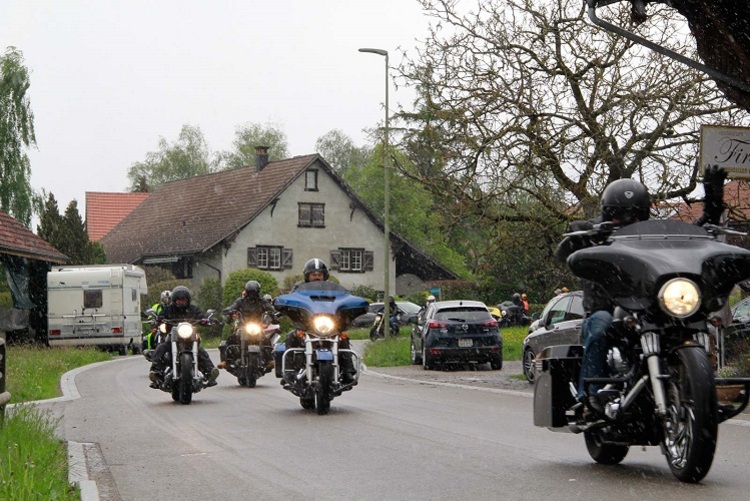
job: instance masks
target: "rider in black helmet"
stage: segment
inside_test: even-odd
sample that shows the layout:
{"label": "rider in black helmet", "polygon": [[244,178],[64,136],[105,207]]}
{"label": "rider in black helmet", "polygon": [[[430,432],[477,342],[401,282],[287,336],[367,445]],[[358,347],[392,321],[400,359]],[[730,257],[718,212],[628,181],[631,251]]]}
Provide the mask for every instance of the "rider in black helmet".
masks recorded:
{"label": "rider in black helmet", "polygon": [[[170,328],[174,323],[183,320],[199,320],[204,318],[202,311],[196,306],[191,304],[191,292],[186,286],[177,286],[172,291],[170,297],[170,304],[162,311],[160,318],[166,320]],[[156,349],[152,358],[152,365],[150,370],[149,377],[152,382],[152,387],[157,388],[161,382],[164,371],[171,356],[172,342],[163,342]],[[215,367],[205,349],[199,345],[198,361],[199,369],[207,378],[208,386],[216,386],[216,380],[220,371]]]}
{"label": "rider in black helmet", "polygon": [[[588,407],[602,413],[603,407],[596,394],[601,387],[593,384],[589,386],[590,396],[585,394],[583,382],[584,378],[602,377],[606,375],[607,368],[606,361],[609,344],[605,334],[612,324],[613,302],[607,290],[596,283],[582,279],[583,293],[583,304],[586,316],[582,325],[582,340],[584,349],[577,395],[579,401],[586,401]],[[601,215],[593,220],[571,222],[569,232],[593,229],[596,223],[611,222],[613,229],[649,219],[651,202],[646,186],[634,179],[619,179],[609,184],[601,195]],[[723,209],[723,184],[726,177],[726,172],[714,166],[705,168],[704,185],[706,193],[703,216],[693,223],[701,225],[707,222],[718,225]],[[585,235],[568,236],[557,246],[557,257],[565,263],[569,255],[582,248],[606,243],[606,234],[602,237],[593,237]]]}
{"label": "rider in black helmet", "polygon": [[[261,297],[261,284],[253,279],[245,283],[241,296],[222,312],[230,323],[238,314],[245,322],[249,321],[263,324],[264,314],[269,314],[273,320],[276,313],[271,303],[264,301]],[[224,369],[235,361],[239,351],[226,348],[241,344],[237,332],[233,331],[226,341],[222,342],[219,347],[221,361],[217,367]],[[261,341],[261,346],[264,351],[264,358],[267,363],[267,368],[272,367],[273,360],[270,340],[264,337]],[[230,356],[226,357],[229,350]]]}

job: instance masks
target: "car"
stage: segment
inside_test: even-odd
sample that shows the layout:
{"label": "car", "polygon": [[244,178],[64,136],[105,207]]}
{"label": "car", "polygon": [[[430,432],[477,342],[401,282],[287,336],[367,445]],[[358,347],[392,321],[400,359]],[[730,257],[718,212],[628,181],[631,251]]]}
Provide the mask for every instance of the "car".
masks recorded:
{"label": "car", "polygon": [[416,365],[422,364],[424,370],[428,370],[451,363],[489,363],[492,370],[501,370],[503,365],[502,337],[496,320],[483,302],[470,300],[439,301],[429,305],[423,315],[411,318],[412,327],[410,353],[412,363]]}
{"label": "car", "polygon": [[533,383],[535,378],[533,368],[534,360],[540,352],[548,346],[571,344],[581,344],[581,326],[584,318],[583,299],[582,290],[560,294],[549,301],[538,319],[530,325],[528,334],[524,340],[522,353],[523,367],[523,373],[529,382]]}
{"label": "car", "polygon": [[723,343],[719,344],[718,348],[720,351],[719,355],[723,365],[725,363],[731,363],[732,359],[737,357],[738,346],[742,346],[750,337],[750,297],[744,299],[731,308],[732,319],[730,324],[724,329],[723,338]]}
{"label": "car", "polygon": [[[369,327],[373,324],[376,313],[382,311],[384,306],[382,302],[370,303],[368,312],[355,318],[352,324],[353,327]],[[400,325],[406,325],[411,317],[416,317],[421,308],[419,305],[409,301],[395,301],[399,309],[404,312],[400,318]]]}

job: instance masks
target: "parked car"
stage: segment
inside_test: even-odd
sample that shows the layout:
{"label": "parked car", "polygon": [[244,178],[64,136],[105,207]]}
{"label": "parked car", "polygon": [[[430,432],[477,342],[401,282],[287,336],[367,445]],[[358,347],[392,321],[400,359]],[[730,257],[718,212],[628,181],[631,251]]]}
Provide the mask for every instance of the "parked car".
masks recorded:
{"label": "parked car", "polygon": [[538,320],[531,324],[529,332],[523,343],[523,372],[529,382],[534,383],[533,363],[536,357],[544,348],[555,345],[572,344],[581,344],[581,326],[584,315],[582,291],[575,291],[556,296],[548,302]]}
{"label": "parked car", "polygon": [[733,364],[737,358],[746,348],[747,344],[750,339],[750,297],[748,297],[738,303],[731,309],[732,317],[731,323],[725,328],[723,338],[723,346],[721,342],[717,348],[720,350],[720,360],[726,364]]}
{"label": "parked car", "polygon": [[492,317],[486,305],[479,301],[456,300],[452,301],[439,301],[430,305],[423,316],[410,318],[413,325],[411,336],[411,362],[416,365],[421,364],[426,371],[447,363],[490,363],[492,370],[501,370],[503,361],[502,348],[502,338],[498,326],[498,321]]}
{"label": "parked car", "polygon": [[[384,306],[382,302],[370,303],[368,312],[355,318],[352,324],[352,327],[370,327],[373,323],[376,313],[383,310]],[[401,315],[400,322],[401,325],[406,325],[411,317],[415,317],[421,308],[419,305],[409,301],[395,301],[399,309],[405,313]]]}

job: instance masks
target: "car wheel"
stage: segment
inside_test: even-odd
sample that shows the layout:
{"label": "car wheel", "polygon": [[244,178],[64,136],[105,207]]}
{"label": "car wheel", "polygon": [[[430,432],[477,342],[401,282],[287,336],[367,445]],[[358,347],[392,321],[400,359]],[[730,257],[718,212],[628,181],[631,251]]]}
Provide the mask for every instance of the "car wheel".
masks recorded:
{"label": "car wheel", "polygon": [[529,383],[533,384],[535,380],[534,367],[534,363],[535,355],[532,349],[528,348],[524,351],[523,360],[523,372]]}
{"label": "car wheel", "polygon": [[410,349],[411,361],[413,365],[418,365],[422,364],[422,355],[420,351],[417,351],[414,342],[413,338],[411,341]]}
{"label": "car wheel", "polygon": [[434,361],[433,360],[433,356],[432,356],[427,353],[425,348],[423,346],[422,351],[422,359],[423,369],[426,370],[433,370],[435,365]]}
{"label": "car wheel", "polygon": [[497,359],[491,360],[490,365],[491,369],[494,370],[501,370],[503,365],[503,362],[502,357],[498,357]]}

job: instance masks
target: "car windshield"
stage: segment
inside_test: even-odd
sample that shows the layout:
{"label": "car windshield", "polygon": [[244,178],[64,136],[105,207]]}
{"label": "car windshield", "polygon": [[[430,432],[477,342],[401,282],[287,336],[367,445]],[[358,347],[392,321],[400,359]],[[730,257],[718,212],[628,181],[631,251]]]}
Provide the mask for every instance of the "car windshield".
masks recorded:
{"label": "car windshield", "polygon": [[397,306],[402,310],[407,313],[416,313],[420,310],[420,306],[410,302],[397,302]]}
{"label": "car windshield", "polygon": [[458,322],[480,322],[492,320],[492,318],[488,311],[484,308],[471,308],[461,307],[457,308],[443,309],[435,313],[435,320]]}

